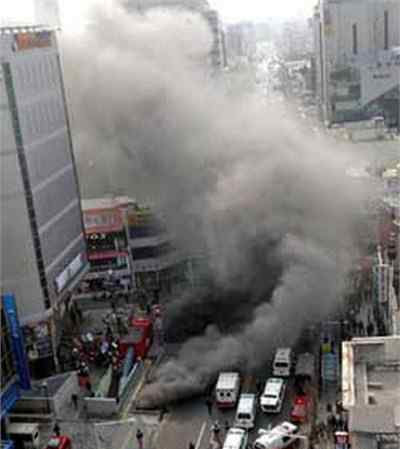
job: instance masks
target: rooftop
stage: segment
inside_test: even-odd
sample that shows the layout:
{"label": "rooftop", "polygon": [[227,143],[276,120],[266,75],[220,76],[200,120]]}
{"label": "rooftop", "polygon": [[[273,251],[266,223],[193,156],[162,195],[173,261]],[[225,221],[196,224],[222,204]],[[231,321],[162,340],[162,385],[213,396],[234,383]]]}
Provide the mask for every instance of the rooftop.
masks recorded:
{"label": "rooftop", "polygon": [[400,336],[392,336],[388,337],[379,337],[357,338],[343,344],[342,377],[343,405],[349,411],[349,430],[355,432],[374,433],[385,432],[390,433],[400,431]]}
{"label": "rooftop", "polygon": [[10,34],[34,32],[43,31],[52,31],[56,29],[48,26],[42,25],[23,24],[25,25],[16,25],[4,26],[0,26],[0,35],[3,34]]}

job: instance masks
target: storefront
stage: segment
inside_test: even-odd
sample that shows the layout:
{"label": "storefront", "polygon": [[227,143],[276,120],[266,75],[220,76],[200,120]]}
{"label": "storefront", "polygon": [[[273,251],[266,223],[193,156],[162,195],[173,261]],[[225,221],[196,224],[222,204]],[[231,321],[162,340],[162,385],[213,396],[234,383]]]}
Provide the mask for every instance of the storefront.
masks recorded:
{"label": "storefront", "polygon": [[37,379],[49,376],[54,373],[55,367],[51,331],[52,333],[52,326],[50,320],[46,321],[40,321],[24,325],[22,329],[24,336],[29,366],[32,377]]}

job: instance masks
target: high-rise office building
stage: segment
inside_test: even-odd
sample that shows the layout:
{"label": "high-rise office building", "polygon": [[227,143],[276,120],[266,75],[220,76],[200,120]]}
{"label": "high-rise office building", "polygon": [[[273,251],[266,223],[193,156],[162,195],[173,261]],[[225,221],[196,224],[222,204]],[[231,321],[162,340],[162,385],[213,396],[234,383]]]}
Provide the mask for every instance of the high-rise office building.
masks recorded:
{"label": "high-rise office building", "polygon": [[373,0],[319,0],[313,15],[313,27],[316,79],[316,92],[324,119],[332,123],[363,120],[378,116],[383,116],[387,125],[399,127],[400,65],[400,2],[396,0],[377,1]]}
{"label": "high-rise office building", "polygon": [[61,67],[55,32],[37,27],[25,28],[0,28],[0,121],[1,125],[0,158],[1,182],[0,197],[1,261],[1,291],[15,294],[21,322],[24,326],[28,352],[33,365],[37,365],[38,375],[53,368],[56,327],[56,320],[62,301],[79,281],[88,267],[78,182],[73,153]]}

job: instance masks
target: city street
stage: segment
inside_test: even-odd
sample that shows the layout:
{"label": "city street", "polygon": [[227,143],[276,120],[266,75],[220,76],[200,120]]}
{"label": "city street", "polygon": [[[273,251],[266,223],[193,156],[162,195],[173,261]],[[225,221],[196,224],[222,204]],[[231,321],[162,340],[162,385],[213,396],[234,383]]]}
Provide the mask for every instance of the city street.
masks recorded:
{"label": "city street", "polygon": [[[209,449],[211,436],[211,427],[217,419],[222,429],[222,436],[225,437],[225,423],[234,426],[234,422],[236,407],[231,409],[225,410],[218,409],[214,403],[211,418],[208,414],[206,403],[206,396],[200,397],[188,400],[180,404],[169,407],[169,411],[165,416],[161,424],[157,440],[156,448],[162,447],[166,449],[187,449],[189,442],[193,441],[196,445],[196,449]],[[259,429],[267,429],[275,426],[289,419],[294,393],[293,380],[289,378],[283,407],[280,413],[276,414],[267,414],[262,412],[258,406],[257,413],[254,429],[249,432],[249,443],[253,442],[257,437],[257,433]],[[256,388],[255,379],[247,376],[242,383],[242,393],[256,393]],[[264,372],[264,376],[263,388],[268,377],[272,377],[271,368],[266,366]]]}

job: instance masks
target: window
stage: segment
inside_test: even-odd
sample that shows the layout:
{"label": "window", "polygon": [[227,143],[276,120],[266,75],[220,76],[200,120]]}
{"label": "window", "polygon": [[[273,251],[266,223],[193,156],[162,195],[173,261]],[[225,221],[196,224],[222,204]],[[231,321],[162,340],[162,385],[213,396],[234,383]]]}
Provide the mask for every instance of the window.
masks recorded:
{"label": "window", "polygon": [[284,362],[278,362],[274,364],[276,365],[275,366],[278,368],[288,368],[288,364]]}
{"label": "window", "polygon": [[250,420],[251,418],[250,414],[248,413],[239,413],[238,415],[238,419],[241,420]]}
{"label": "window", "polygon": [[357,24],[353,24],[352,27],[352,33],[353,49],[353,53],[355,56],[358,52],[357,31]]}
{"label": "window", "polygon": [[389,46],[389,32],[388,11],[384,11],[384,49],[387,50],[388,50]]}

